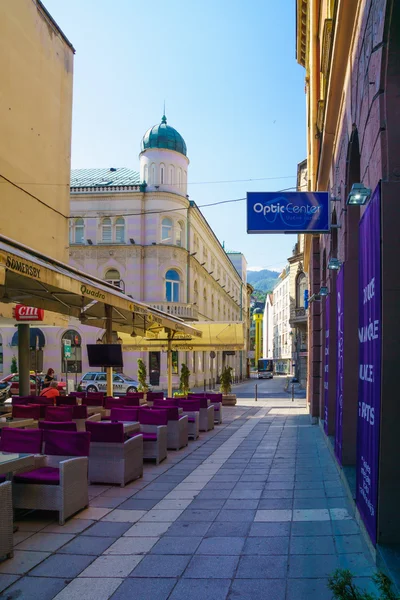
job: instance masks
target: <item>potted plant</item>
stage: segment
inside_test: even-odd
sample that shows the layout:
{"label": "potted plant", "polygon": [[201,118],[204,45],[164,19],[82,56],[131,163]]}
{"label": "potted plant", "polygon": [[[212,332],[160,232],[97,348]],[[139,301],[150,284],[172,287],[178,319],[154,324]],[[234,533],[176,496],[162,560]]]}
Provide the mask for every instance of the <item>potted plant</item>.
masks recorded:
{"label": "potted plant", "polygon": [[146,366],[144,362],[140,357],[137,361],[138,367],[137,375],[138,377],[138,391],[140,392],[144,392],[144,396],[143,401],[144,403],[146,400],[146,396],[149,389],[147,382],[147,370]]}
{"label": "potted plant", "polygon": [[220,376],[220,390],[223,395],[222,400],[222,404],[226,406],[232,405],[236,405],[237,400],[236,395],[231,393],[232,387],[232,367],[228,366],[225,366]]}
{"label": "potted plant", "polygon": [[18,368],[16,356],[14,355],[13,355],[11,360],[11,364],[10,369],[11,373],[14,374],[18,372]]}
{"label": "potted plant", "polygon": [[174,394],[175,397],[187,397],[188,393],[189,393],[190,389],[189,381],[191,373],[186,364],[183,363],[181,366],[180,378],[179,383],[179,391]]}
{"label": "potted plant", "polygon": [[391,580],[386,575],[381,572],[376,573],[372,578],[379,592],[379,597],[364,590],[360,590],[353,580],[353,574],[348,570],[337,569],[328,579],[328,588],[333,592],[335,600],[399,600],[400,597],[393,591]]}

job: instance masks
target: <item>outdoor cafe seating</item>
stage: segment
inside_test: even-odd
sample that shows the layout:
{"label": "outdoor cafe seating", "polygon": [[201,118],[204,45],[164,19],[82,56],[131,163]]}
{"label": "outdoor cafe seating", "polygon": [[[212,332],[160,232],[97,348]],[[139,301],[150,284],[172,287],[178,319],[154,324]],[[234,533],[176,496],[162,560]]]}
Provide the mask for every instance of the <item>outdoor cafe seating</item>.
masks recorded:
{"label": "outdoor cafe seating", "polygon": [[188,432],[189,438],[196,440],[199,436],[200,410],[200,400],[187,400],[181,398],[179,401],[179,405],[183,410],[183,414],[186,414],[188,417]]}
{"label": "outdoor cafe seating", "polygon": [[94,422],[86,421],[86,429],[92,436],[90,445],[89,466],[89,481],[92,483],[103,483],[118,484],[123,487],[129,482],[142,476],[143,472],[143,438],[139,433],[131,438],[125,439],[123,423],[121,422],[114,423]]}
{"label": "outdoor cafe seating", "polygon": [[12,486],[11,481],[0,480],[0,558],[4,557],[9,558],[13,558],[13,518],[12,495]]}

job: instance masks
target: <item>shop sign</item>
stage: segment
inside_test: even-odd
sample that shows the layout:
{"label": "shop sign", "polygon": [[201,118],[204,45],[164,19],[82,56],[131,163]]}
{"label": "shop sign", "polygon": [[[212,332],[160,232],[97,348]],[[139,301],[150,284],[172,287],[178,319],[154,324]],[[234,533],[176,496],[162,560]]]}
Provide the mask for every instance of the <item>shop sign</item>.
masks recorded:
{"label": "shop sign", "polygon": [[44,310],[39,308],[24,306],[26,305],[17,304],[13,310],[15,320],[20,322],[23,321],[29,322],[34,321],[44,321]]}
{"label": "shop sign", "polygon": [[330,204],[328,192],[247,192],[247,233],[321,233],[330,231]]}
{"label": "shop sign", "polygon": [[380,188],[379,184],[360,222],[359,229],[359,356],[358,373],[359,377],[358,394],[357,457],[356,468],[356,503],[372,542],[376,544],[379,455],[381,387],[381,271]]}
{"label": "shop sign", "polygon": [[343,396],[344,374],[344,265],[342,265],[337,278],[337,317],[337,356],[336,391],[336,416],[335,439],[335,454],[340,466],[342,463],[342,443],[343,431],[342,427],[343,423]]}
{"label": "shop sign", "polygon": [[329,408],[328,404],[329,396],[329,344],[330,322],[330,297],[327,295],[325,303],[325,329],[324,352],[324,374],[323,378],[324,384],[324,430],[327,436],[328,434],[328,430]]}

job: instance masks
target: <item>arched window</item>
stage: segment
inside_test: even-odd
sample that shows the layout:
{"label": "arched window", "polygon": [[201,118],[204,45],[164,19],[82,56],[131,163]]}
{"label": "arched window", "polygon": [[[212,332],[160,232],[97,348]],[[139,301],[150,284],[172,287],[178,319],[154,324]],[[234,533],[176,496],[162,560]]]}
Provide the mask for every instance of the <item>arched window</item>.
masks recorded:
{"label": "arched window", "polygon": [[212,295],[211,298],[211,319],[214,320],[214,295]]}
{"label": "arched window", "polygon": [[176,244],[177,246],[181,246],[185,244],[183,244],[184,236],[184,223],[181,221],[179,221],[177,226],[176,235]]}
{"label": "arched window", "polygon": [[144,171],[143,178],[144,182],[148,183],[148,166],[147,163],[144,167]]}
{"label": "arched window", "polygon": [[161,185],[164,184],[165,180],[165,166],[166,165],[162,164],[160,166],[160,183]]}
{"label": "arched window", "polygon": [[166,274],[166,284],[165,291],[166,301],[171,302],[179,302],[180,298],[180,276],[178,272],[172,269],[169,269]]}
{"label": "arched window", "polygon": [[[68,330],[62,335],[61,344],[61,355],[62,373],[82,373],[82,355],[81,342],[82,342],[80,334],[75,330]],[[70,346],[70,356],[66,358],[64,350],[64,343],[67,339],[71,343],[67,344]]]}
{"label": "arched window", "polygon": [[194,303],[197,304],[198,304],[198,285],[197,280],[195,280],[194,285]]}
{"label": "arched window", "polygon": [[217,318],[219,321],[220,317],[220,312],[221,308],[220,304],[220,300],[218,298],[217,307]]}
{"label": "arched window", "polygon": [[119,288],[124,289],[124,283],[121,279],[121,278],[120,274],[118,270],[114,268],[111,268],[106,271],[105,278],[104,278],[106,282],[114,286]]}
{"label": "arched window", "polygon": [[161,236],[162,242],[167,243],[171,243],[172,241],[172,236],[173,224],[172,219],[168,218],[163,218],[162,221],[162,229]]}
{"label": "arched window", "polygon": [[102,242],[105,243],[112,243],[112,223],[111,218],[106,217],[108,218],[103,218],[102,223]]}
{"label": "arched window", "polygon": [[0,334],[0,373],[3,373],[3,349],[2,336],[0,332]]}
{"label": "arched window", "polygon": [[115,224],[115,239],[117,243],[124,243],[125,241],[125,222],[124,218],[120,217],[116,219]]}
{"label": "arched window", "polygon": [[84,221],[82,218],[78,218],[70,223],[70,229],[69,236],[70,244],[84,244]]}
{"label": "arched window", "polygon": [[151,165],[151,169],[150,182],[153,186],[154,185],[157,183],[156,180],[156,167],[154,163]]}
{"label": "arched window", "polygon": [[205,286],[203,289],[203,312],[205,315],[207,314],[208,306],[207,290]]}
{"label": "arched window", "polygon": [[178,168],[177,171],[177,183],[178,187],[181,187],[181,183],[182,175],[181,168]]}
{"label": "arched window", "polygon": [[175,184],[174,177],[174,166],[172,165],[170,165],[169,170],[169,184],[173,185]]}
{"label": "arched window", "polygon": [[304,291],[306,290],[307,282],[306,276],[304,272],[302,272],[297,276],[296,283],[296,306],[297,308],[304,307]]}

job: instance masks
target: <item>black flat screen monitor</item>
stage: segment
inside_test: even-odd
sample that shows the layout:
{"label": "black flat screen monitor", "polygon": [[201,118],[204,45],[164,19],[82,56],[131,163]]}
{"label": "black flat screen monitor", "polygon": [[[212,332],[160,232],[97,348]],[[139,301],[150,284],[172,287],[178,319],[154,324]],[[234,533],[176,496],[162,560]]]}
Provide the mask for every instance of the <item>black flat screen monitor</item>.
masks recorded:
{"label": "black flat screen monitor", "polygon": [[92,367],[123,367],[122,348],[120,344],[88,344],[87,347],[89,366]]}

